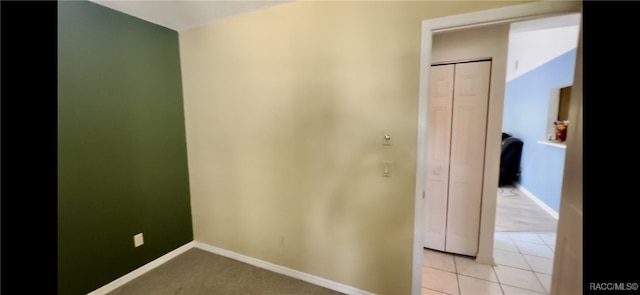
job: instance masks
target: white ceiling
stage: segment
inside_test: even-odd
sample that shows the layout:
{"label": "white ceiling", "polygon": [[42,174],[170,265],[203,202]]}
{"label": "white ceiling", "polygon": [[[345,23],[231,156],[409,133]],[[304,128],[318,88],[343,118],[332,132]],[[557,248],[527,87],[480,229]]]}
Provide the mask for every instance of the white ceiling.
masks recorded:
{"label": "white ceiling", "polygon": [[[98,4],[180,32],[196,27],[212,23],[224,19],[270,8],[275,6],[293,2],[298,0],[88,0]],[[575,15],[554,17],[515,23],[511,27],[511,32],[518,32],[551,28],[579,24],[579,14]]]}
{"label": "white ceiling", "polygon": [[546,17],[545,18],[529,20],[511,23],[510,29],[510,33],[517,33],[531,31],[542,30],[565,27],[574,26],[579,26],[581,17],[580,13],[575,13],[573,14],[556,16]]}
{"label": "white ceiling", "polygon": [[257,11],[295,1],[296,0],[180,0],[89,0],[92,2],[139,18],[168,28],[179,32],[203,25],[209,24],[223,19]]}

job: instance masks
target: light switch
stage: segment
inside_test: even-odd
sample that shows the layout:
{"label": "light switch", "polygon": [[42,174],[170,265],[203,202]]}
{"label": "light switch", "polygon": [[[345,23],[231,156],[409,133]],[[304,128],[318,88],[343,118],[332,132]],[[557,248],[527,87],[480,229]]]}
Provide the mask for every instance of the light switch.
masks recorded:
{"label": "light switch", "polygon": [[383,172],[382,176],[385,177],[391,177],[391,162],[387,161],[384,161],[383,164]]}

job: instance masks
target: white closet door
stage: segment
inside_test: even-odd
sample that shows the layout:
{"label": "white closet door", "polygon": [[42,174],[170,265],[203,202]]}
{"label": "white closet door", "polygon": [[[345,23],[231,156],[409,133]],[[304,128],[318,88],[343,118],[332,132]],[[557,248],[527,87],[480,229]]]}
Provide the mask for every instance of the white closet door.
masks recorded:
{"label": "white closet door", "polygon": [[445,250],[448,187],[452,112],[454,76],[454,64],[449,65],[432,66],[430,70],[430,87],[428,114],[427,159],[427,166],[425,203],[424,247],[441,251]]}
{"label": "white closet door", "polygon": [[448,202],[445,251],[472,256],[477,256],[479,232],[485,146],[491,62],[489,61],[456,64],[455,69],[453,107],[453,116],[451,130],[451,147]]}

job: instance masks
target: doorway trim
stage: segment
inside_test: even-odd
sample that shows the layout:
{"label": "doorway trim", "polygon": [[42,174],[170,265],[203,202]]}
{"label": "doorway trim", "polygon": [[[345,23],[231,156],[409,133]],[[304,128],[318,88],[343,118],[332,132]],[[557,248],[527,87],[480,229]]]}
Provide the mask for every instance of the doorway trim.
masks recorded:
{"label": "doorway trim", "polygon": [[[429,70],[431,63],[432,39],[433,33],[472,28],[473,27],[545,17],[562,14],[581,12],[582,1],[542,1],[450,16],[422,21],[420,60],[418,122],[415,204],[414,209],[414,229],[412,269],[412,294],[417,295],[421,294],[422,284],[424,202],[425,189],[426,165],[427,113]],[[497,196],[497,188],[498,166],[496,162],[496,165],[485,165],[484,177],[480,228],[479,251],[475,260],[493,265],[493,237],[495,222],[495,203]],[[487,137],[486,159],[499,158],[500,137]],[[497,131],[492,129],[492,125],[487,126],[488,130],[487,134],[500,134],[503,105],[503,100],[493,113],[490,108],[488,116],[498,116],[500,123]],[[485,201],[490,199],[493,194],[493,206],[488,206]],[[499,108],[500,113],[496,114]]]}

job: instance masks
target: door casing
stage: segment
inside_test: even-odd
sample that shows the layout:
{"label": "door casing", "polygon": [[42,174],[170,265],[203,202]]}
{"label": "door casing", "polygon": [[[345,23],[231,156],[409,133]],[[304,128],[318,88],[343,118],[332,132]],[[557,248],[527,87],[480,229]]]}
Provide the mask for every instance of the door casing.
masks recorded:
{"label": "door casing", "polygon": [[[434,32],[440,32],[463,29],[490,24],[505,23],[572,13],[581,12],[582,2],[578,1],[542,1],[518,5],[426,20],[422,21],[419,91],[417,156],[416,171],[416,183],[414,209],[414,233],[412,277],[412,294],[420,295],[422,288],[423,234],[426,163],[427,113],[429,70],[431,63],[432,38]],[[495,221],[495,201],[497,194],[498,165],[487,164],[484,171],[485,175],[484,182],[482,216],[480,227],[479,251],[476,261],[493,265],[493,237]],[[485,156],[487,163],[495,163],[499,157],[500,138],[502,114],[504,101],[497,101],[491,103],[495,106],[489,110],[489,117],[494,118],[499,122],[488,122],[487,134],[498,134],[495,136],[487,136]],[[485,201],[493,200],[493,207],[489,205],[485,206]]]}

